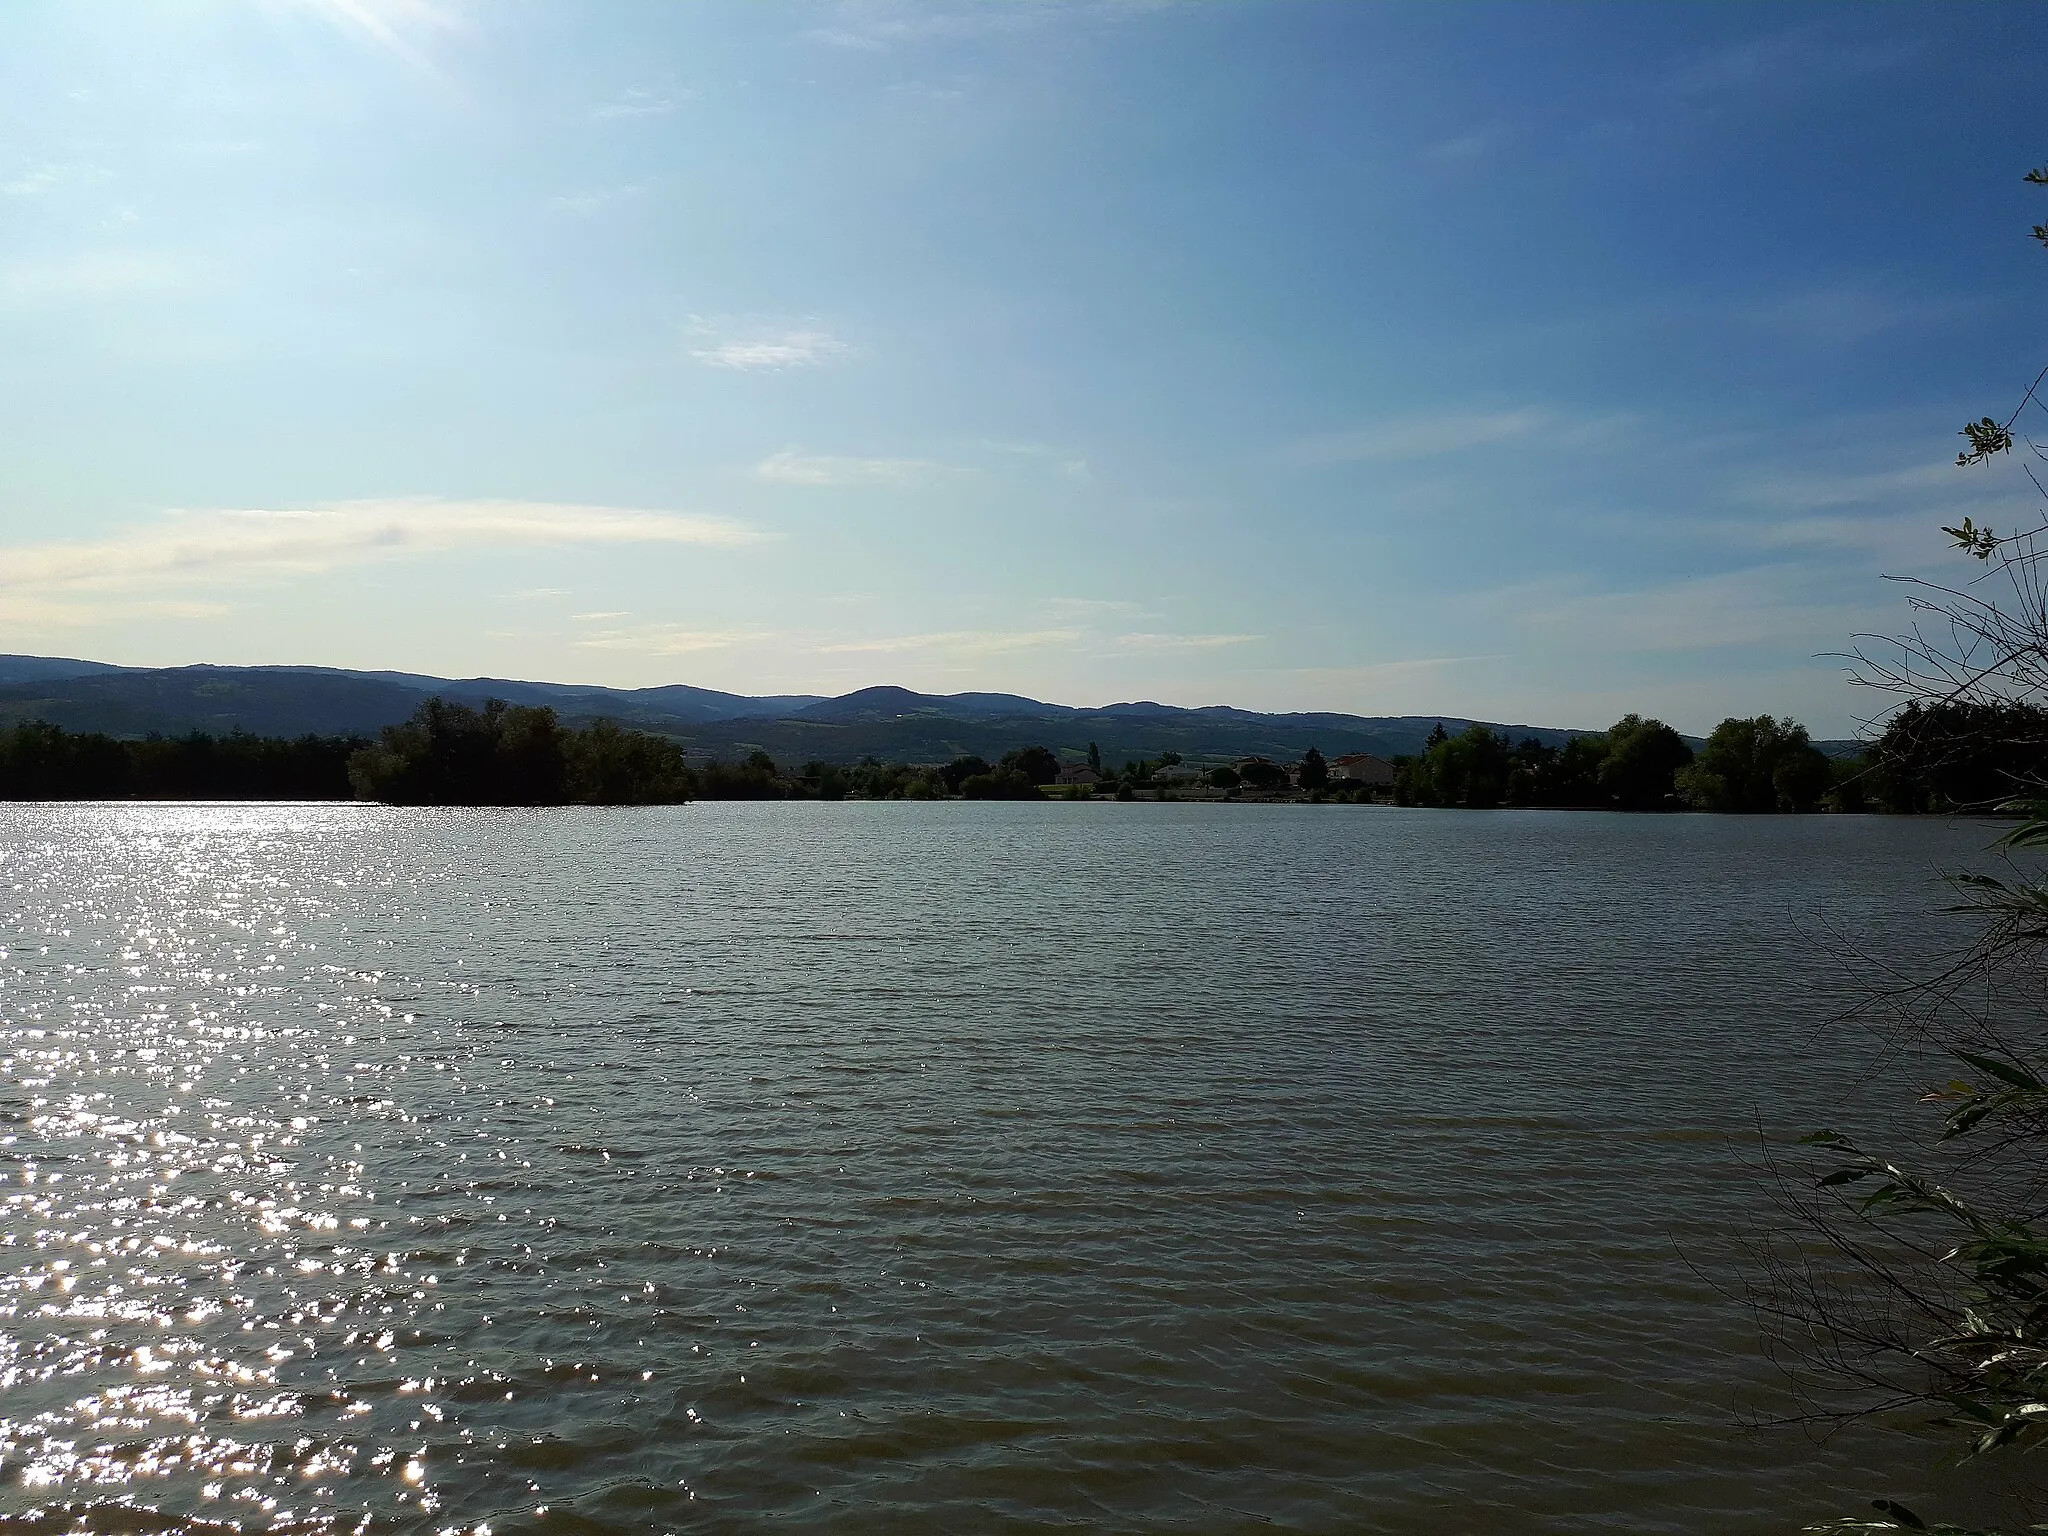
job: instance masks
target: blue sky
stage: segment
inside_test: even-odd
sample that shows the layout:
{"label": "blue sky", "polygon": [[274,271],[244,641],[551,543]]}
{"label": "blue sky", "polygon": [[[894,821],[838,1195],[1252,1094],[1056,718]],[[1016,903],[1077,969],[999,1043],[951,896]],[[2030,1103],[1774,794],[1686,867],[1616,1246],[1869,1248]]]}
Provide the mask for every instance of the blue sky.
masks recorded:
{"label": "blue sky", "polygon": [[2019,178],[2048,155],[2040,92],[2048,12],[2032,6],[1376,5],[1362,2],[532,5],[509,0],[129,0],[0,8],[0,648],[147,664],[288,662],[758,691],[1009,689],[1075,704],[1133,698],[1598,725],[1634,708],[1698,731],[1728,713],[1792,713],[1832,736],[1870,709],[1822,655],[1905,617],[1891,573],[1956,571],[1935,529],[1965,511],[2004,527],[2027,514],[2013,474],[1950,469],[1961,420],[2007,408],[2042,363],[2045,194]]}

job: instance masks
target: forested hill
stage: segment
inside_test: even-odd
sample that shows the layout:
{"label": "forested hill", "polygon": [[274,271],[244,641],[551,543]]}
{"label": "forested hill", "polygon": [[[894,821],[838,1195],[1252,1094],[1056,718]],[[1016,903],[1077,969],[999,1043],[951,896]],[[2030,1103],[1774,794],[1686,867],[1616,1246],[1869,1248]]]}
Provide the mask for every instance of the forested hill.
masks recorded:
{"label": "forested hill", "polygon": [[[1114,763],[1174,751],[1188,757],[1296,759],[1312,745],[1329,757],[1358,751],[1387,756],[1416,752],[1439,721],[1453,733],[1472,722],[1451,716],[1365,717],[1333,713],[1267,714],[1221,706],[1191,709],[1141,702],[1080,709],[1007,694],[926,695],[895,687],[869,687],[841,697],[738,695],[680,684],[628,690],[486,678],[452,680],[417,674],[302,667],[125,668],[65,658],[0,656],[0,723],[39,719],[76,731],[98,731],[121,737],[243,731],[265,736],[367,735],[406,719],[430,694],[474,704],[489,698],[552,706],[569,725],[605,718],[672,737],[696,757],[736,758],[763,749],[780,762],[945,761],[970,753],[993,760],[1023,744],[1079,755],[1093,742]],[[1500,727],[1517,740],[1529,735],[1554,745],[1581,733],[1572,729],[1511,724]]]}
{"label": "forested hill", "polygon": [[[1061,754],[1080,755],[1094,742],[1105,761],[1116,763],[1174,752],[1191,759],[1237,759],[1259,756],[1292,762],[1313,746],[1329,757],[1364,751],[1385,757],[1420,751],[1438,718],[1360,717],[1338,714],[1267,715],[1227,708],[1181,709],[1155,705],[1113,705],[1094,710],[1039,707],[1001,712],[960,705],[949,697],[912,698],[891,708],[831,711],[846,699],[781,717],[726,720],[684,733],[691,752],[733,759],[761,749],[780,762],[853,762],[867,756],[899,762],[944,762],[967,754],[993,760],[1022,745],[1043,745]],[[1510,727],[1514,736],[1536,735],[1553,744],[1580,733],[1547,728]],[[1448,717],[1442,723],[1454,733],[1470,723]]]}

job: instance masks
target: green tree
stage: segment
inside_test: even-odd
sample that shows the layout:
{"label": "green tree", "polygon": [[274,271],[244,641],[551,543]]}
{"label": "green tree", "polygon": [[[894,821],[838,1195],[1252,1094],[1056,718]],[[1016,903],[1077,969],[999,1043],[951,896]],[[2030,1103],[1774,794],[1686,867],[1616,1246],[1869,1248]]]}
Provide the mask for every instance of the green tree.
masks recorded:
{"label": "green tree", "polygon": [[1326,789],[1329,783],[1329,775],[1327,763],[1318,749],[1310,747],[1302,759],[1297,781],[1304,790],[1316,791]]}
{"label": "green tree", "polygon": [[904,798],[907,786],[917,774],[909,765],[898,763],[885,763],[870,755],[863,758],[846,778],[851,793],[861,798],[879,800]]}
{"label": "green tree", "polygon": [[849,777],[842,766],[819,760],[813,760],[806,763],[800,773],[799,780],[809,793],[824,801],[837,801],[845,798],[849,790]]}
{"label": "green tree", "polygon": [[558,804],[566,800],[566,763],[559,726],[552,709],[519,707],[491,698],[480,711],[436,696],[425,701],[407,722],[384,729],[378,742],[353,755],[349,779],[360,797],[400,804]]}
{"label": "green tree", "polygon": [[1014,768],[998,768],[994,772],[972,775],[961,781],[960,792],[965,799],[1014,800],[1037,800],[1045,798],[1038,786],[1032,783],[1028,775]]}
{"label": "green tree", "polygon": [[1403,804],[1480,809],[1495,807],[1507,801],[1514,765],[1506,736],[1476,723],[1454,738],[1447,735],[1436,741],[1420,759],[1405,759],[1397,765],[1396,798]]}
{"label": "green tree", "polygon": [[1603,733],[1584,733],[1568,739],[1561,747],[1551,747],[1532,737],[1526,738],[1511,751],[1505,803],[1513,805],[1570,808],[1606,808],[1614,803],[1612,795],[1601,786],[1601,771],[1609,752],[1609,738]]}
{"label": "green tree", "polygon": [[1507,804],[1518,806],[1549,805],[1560,752],[1532,736],[1525,738],[1512,749],[1505,799]]}
{"label": "green tree", "polygon": [[1606,732],[1606,750],[1597,772],[1597,784],[1612,805],[1627,811],[1665,810],[1674,799],[1676,775],[1693,761],[1693,751],[1674,729],[1660,721],[1630,713]]}
{"label": "green tree", "polygon": [[705,798],[758,800],[787,798],[792,787],[780,774],[772,758],[765,750],[756,749],[738,763],[715,762],[705,765],[697,776],[698,790]]}
{"label": "green tree", "polygon": [[1991,810],[2048,782],[2048,708],[2011,698],[1911,700],[1894,713],[1863,759],[1863,794],[1884,809],[1904,813],[1957,810]]}
{"label": "green tree", "polygon": [[969,777],[989,774],[991,766],[979,756],[964,755],[951,760],[940,772],[948,794],[961,794],[961,786]]}
{"label": "green tree", "polygon": [[1261,758],[1254,758],[1238,763],[1236,770],[1241,783],[1255,790],[1268,791],[1285,787],[1288,780],[1287,772],[1278,765]]}
{"label": "green tree", "polygon": [[911,770],[903,782],[902,798],[916,800],[929,800],[941,798],[948,793],[942,773],[936,767],[920,766]]}
{"label": "green tree", "polygon": [[999,767],[1022,775],[1035,787],[1053,783],[1058,779],[1059,765],[1056,754],[1042,746],[1032,746],[1012,751],[1004,756]]}
{"label": "green tree", "polygon": [[1831,768],[1825,755],[1812,746],[1805,727],[1789,719],[1776,720],[1767,715],[1746,719],[1730,717],[1717,726],[1695,761],[1677,774],[1677,789],[1693,806],[1710,811],[1742,813],[1813,811],[1831,784]]}
{"label": "green tree", "polygon": [[580,804],[665,804],[687,800],[693,788],[682,749],[670,740],[644,732],[627,729],[610,720],[600,720],[570,736],[565,747],[568,799]]}
{"label": "green tree", "polygon": [[399,804],[444,805],[556,805],[566,803],[664,803],[686,798],[691,785],[680,748],[665,740],[602,721],[581,731],[564,728],[552,709],[513,706],[492,698],[480,710],[437,697],[427,699],[408,721],[384,729],[378,740],[355,751],[347,761],[347,778],[357,797]]}
{"label": "green tree", "polygon": [[1830,762],[1831,782],[1823,801],[1828,810],[1845,813],[1859,813],[1883,808],[1873,793],[1874,785],[1868,755],[1837,757]]}
{"label": "green tree", "polygon": [[1098,745],[1095,741],[1090,741],[1087,746],[1087,767],[1099,776],[1103,773],[1102,761]]}
{"label": "green tree", "polygon": [[130,763],[130,794],[146,799],[256,799],[333,800],[351,797],[347,766],[351,755],[367,743],[357,738],[307,735],[291,739],[261,737],[238,730],[221,737],[197,731],[180,737],[153,736],[121,743]]}
{"label": "green tree", "polygon": [[569,737],[551,708],[506,708],[496,716],[495,770],[500,796],[505,803],[540,805],[561,804],[569,800]]}
{"label": "green tree", "polygon": [[1604,804],[1603,772],[1610,747],[1609,737],[1598,732],[1572,737],[1560,748],[1552,789],[1553,799],[1545,803],[1556,805],[1590,807]]}
{"label": "green tree", "polygon": [[117,798],[133,793],[134,776],[129,753],[113,738],[95,733],[75,734],[40,720],[20,722],[0,736],[0,798],[15,800],[60,800]]}
{"label": "green tree", "polygon": [[1500,805],[1651,810],[1667,808],[1673,801],[1675,776],[1693,758],[1689,747],[1676,731],[1659,721],[1631,713],[1605,733],[1583,733],[1554,748],[1531,736],[1510,748],[1507,736],[1484,725],[1473,725],[1456,737],[1432,733],[1433,743],[1421,756],[1396,758],[1395,798],[1400,804],[1476,808]]}

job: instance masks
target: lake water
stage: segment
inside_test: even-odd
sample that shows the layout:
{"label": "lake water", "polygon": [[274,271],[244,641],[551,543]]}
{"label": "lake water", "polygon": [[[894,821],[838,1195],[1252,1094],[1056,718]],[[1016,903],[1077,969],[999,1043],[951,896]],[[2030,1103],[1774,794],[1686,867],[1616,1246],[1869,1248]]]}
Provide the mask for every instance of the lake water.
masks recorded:
{"label": "lake water", "polygon": [[1932,881],[1990,840],[1982,824],[1218,806],[845,803],[524,812],[162,805],[0,808],[0,1192],[0,1528],[114,1531],[1015,1532],[1772,1533],[1929,1489],[1939,1442],[1738,1428],[1775,1390],[1747,1312],[1724,1293],[1728,1242],[1770,1221],[1755,1136],[1808,1129],[1891,1076],[1857,1032],[1825,1027],[1860,985],[1844,945],[1910,957],[1946,896]]}

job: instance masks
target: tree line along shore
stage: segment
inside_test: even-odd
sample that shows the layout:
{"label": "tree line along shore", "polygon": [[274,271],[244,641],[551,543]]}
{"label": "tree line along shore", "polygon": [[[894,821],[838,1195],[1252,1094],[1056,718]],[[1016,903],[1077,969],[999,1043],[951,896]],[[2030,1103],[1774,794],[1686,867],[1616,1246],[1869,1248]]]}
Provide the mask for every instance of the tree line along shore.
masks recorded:
{"label": "tree line along shore", "polygon": [[699,799],[1163,799],[1369,803],[1455,808],[1540,807],[1653,811],[1918,813],[1993,809],[2048,771],[2048,712],[2023,705],[1912,704],[1860,754],[1829,757],[1813,746],[1802,725],[1765,716],[1725,719],[1698,750],[1663,722],[1630,714],[1609,729],[1551,745],[1476,725],[1452,736],[1438,726],[1422,752],[1384,760],[1357,754],[1332,764],[1312,748],[1295,764],[1252,759],[1196,765],[1171,752],[1111,767],[1091,745],[1086,761],[1066,761],[1044,745],[1020,746],[993,763],[968,755],[943,764],[813,762],[785,768],[759,750],[739,761],[691,762],[673,739],[603,721],[578,727],[563,724],[551,709],[491,702],[478,709],[436,698],[377,737],[212,735],[123,739],[28,721],[0,731],[0,800],[356,800],[415,805],[663,804]]}

